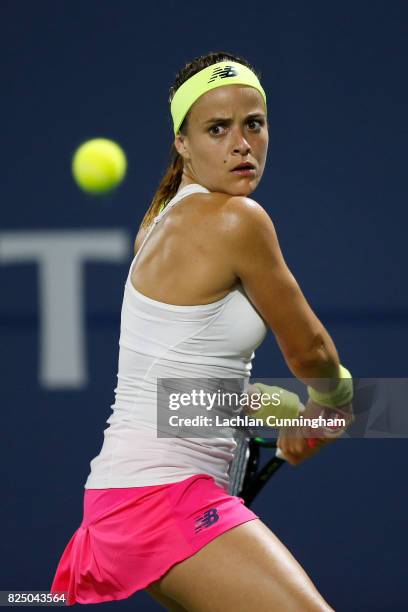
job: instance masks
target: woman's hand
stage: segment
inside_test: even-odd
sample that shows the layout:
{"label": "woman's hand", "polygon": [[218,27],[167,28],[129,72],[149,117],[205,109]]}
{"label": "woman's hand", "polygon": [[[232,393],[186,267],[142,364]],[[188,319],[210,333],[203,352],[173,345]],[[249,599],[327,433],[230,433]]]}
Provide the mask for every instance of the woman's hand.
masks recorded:
{"label": "woman's hand", "polygon": [[281,450],[285,458],[290,464],[295,465],[300,463],[305,459],[312,457],[322,448],[338,439],[354,420],[352,402],[343,406],[334,408],[323,406],[309,399],[304,410],[300,414],[305,418],[316,419],[320,416],[325,419],[344,419],[345,423],[337,426],[320,427],[316,428],[309,426],[304,426],[282,427],[280,430],[277,445]]}

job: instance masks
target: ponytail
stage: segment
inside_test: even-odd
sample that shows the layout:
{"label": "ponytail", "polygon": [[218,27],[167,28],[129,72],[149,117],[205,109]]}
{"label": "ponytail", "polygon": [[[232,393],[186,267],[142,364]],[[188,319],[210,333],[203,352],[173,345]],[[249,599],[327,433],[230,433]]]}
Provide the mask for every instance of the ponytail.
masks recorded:
{"label": "ponytail", "polygon": [[176,194],[180,185],[183,171],[183,158],[178,152],[173,142],[170,151],[170,161],[167,169],[158,187],[154,197],[142,221],[141,227],[149,227],[153,221],[154,217],[158,215],[163,204],[164,208],[166,205]]}

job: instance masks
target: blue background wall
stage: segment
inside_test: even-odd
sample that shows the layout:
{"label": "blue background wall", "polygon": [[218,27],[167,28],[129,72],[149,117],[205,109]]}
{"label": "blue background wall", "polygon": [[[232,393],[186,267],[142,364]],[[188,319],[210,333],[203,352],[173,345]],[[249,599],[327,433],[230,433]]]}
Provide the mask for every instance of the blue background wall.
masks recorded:
{"label": "blue background wall", "polygon": [[[0,303],[2,406],[0,465],[3,497],[0,590],[48,590],[64,547],[82,519],[82,495],[90,460],[99,452],[116,382],[121,301],[137,229],[165,168],[172,135],[167,93],[178,69],[195,56],[222,49],[244,56],[259,68],[268,98],[270,141],[268,160],[261,185],[251,196],[266,208],[275,222],[283,253],[311,306],[332,335],[343,363],[358,377],[405,377],[408,334],[406,267],[407,49],[408,6],[404,1],[304,2],[296,0],[233,4],[176,2],[76,1],[1,2],[2,156],[0,251]],[[406,610],[407,531],[406,440],[341,440],[307,463],[280,472],[253,508],[286,544],[336,611]],[[61,244],[61,266],[65,247],[81,242],[100,245],[80,265],[82,284],[78,283],[73,297],[82,327],[78,372],[68,372],[66,338],[44,328],[47,318],[47,291],[53,292],[65,274],[47,276],[35,257]],[[126,181],[114,195],[101,200],[87,197],[76,188],[70,176],[70,158],[78,143],[98,135],[119,141],[128,154],[129,170]],[[271,332],[255,355],[254,377],[290,376]],[[160,609],[145,593],[139,593],[130,599],[104,606],[146,610]]]}

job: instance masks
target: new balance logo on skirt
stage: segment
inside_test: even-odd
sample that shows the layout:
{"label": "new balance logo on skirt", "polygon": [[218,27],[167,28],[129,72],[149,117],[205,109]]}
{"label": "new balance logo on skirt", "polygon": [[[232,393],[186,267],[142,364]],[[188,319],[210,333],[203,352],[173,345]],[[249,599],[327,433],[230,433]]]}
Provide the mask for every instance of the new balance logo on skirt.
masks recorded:
{"label": "new balance logo on skirt", "polygon": [[195,519],[195,533],[201,531],[201,529],[206,528],[218,521],[219,517],[216,507],[208,510],[201,516]]}

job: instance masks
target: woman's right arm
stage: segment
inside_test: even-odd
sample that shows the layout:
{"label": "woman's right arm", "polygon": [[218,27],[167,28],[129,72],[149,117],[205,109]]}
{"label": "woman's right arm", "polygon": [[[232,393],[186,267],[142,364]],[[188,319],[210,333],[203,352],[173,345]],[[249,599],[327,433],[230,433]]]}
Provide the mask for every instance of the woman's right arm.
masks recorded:
{"label": "woman's right arm", "polygon": [[225,219],[223,236],[226,249],[226,255],[234,272],[241,282],[249,298],[274,334],[287,364],[294,376],[320,391],[330,391],[338,385],[339,358],[336,348],[328,332],[310,307],[297,282],[287,265],[282,254],[273,222],[267,213],[256,201],[244,196],[234,196],[228,201],[228,205],[224,209]]}

